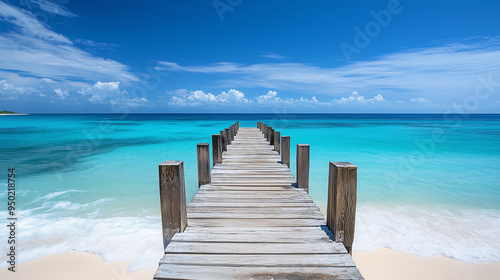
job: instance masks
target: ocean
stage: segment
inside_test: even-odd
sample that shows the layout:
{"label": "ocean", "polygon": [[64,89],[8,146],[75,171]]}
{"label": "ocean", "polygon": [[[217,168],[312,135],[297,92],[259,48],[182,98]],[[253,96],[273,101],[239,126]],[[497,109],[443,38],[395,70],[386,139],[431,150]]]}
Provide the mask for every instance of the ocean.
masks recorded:
{"label": "ocean", "polygon": [[[440,255],[471,263],[500,262],[500,138],[500,115],[426,115],[342,114],[323,115],[291,114],[171,114],[97,115],[50,115],[0,116],[0,211],[3,223],[7,224],[7,168],[15,168],[18,260],[22,262],[52,254],[74,250],[95,253],[107,261],[130,261],[132,270],[156,267],[163,253],[158,186],[158,164],[166,160],[180,160],[185,162],[186,192],[188,203],[197,191],[196,143],[211,142],[211,136],[239,120],[241,127],[256,127],[256,122],[261,121],[291,137],[291,171],[295,175],[295,144],[306,143],[311,145],[310,195],[325,214],[329,161],[348,161],[358,166],[358,198],[354,250],[367,251],[383,247],[423,256]],[[0,266],[6,266],[8,227],[1,226]]]}

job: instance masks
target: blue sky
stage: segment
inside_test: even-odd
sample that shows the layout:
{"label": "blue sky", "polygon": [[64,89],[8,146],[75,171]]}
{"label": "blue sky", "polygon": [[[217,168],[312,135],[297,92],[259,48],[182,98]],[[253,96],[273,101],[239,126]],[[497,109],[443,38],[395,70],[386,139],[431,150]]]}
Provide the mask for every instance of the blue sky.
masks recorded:
{"label": "blue sky", "polygon": [[213,0],[209,1],[177,1],[155,0],[146,1],[42,0],[0,0],[0,109],[29,113],[120,113],[125,111],[160,113],[195,112],[352,113],[500,113],[500,1],[284,1]]}

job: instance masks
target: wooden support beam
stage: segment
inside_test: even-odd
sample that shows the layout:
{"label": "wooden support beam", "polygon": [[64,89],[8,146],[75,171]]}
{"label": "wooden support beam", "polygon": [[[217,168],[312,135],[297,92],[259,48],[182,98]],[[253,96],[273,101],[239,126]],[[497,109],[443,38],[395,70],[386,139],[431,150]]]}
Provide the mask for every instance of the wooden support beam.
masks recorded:
{"label": "wooden support beam", "polygon": [[357,191],[357,166],[347,162],[330,162],[329,167],[328,195],[327,210],[327,225],[334,235],[334,240],[337,242],[342,242],[350,254],[352,254],[352,246],[354,238]]}
{"label": "wooden support beam", "polygon": [[306,144],[298,144],[297,146],[296,163],[297,188],[302,188],[309,192],[309,179],[310,157],[310,145]]}
{"label": "wooden support beam", "polygon": [[270,145],[273,145],[274,147],[274,136],[275,130],[271,128],[270,132],[270,136],[269,139]]}
{"label": "wooden support beam", "polygon": [[159,165],[159,178],[160,198],[163,238],[164,248],[168,245],[175,233],[183,232],[187,224],[186,200],[184,170],[183,161],[165,161]]}
{"label": "wooden support beam", "polygon": [[231,141],[235,140],[234,139],[235,133],[235,129],[234,125],[231,125],[230,128],[230,133]]}
{"label": "wooden support beam", "polygon": [[217,164],[221,164],[222,162],[222,138],[220,134],[216,134],[212,135],[212,150],[213,166],[215,166]]}
{"label": "wooden support beam", "polygon": [[268,128],[266,124],[264,124],[263,131],[264,137],[267,141],[267,138]]}
{"label": "wooden support beam", "polygon": [[198,174],[198,180],[199,186],[212,183],[211,182],[210,159],[209,148],[209,144],[207,143],[199,143],[197,146],[197,152]]}
{"label": "wooden support beam", "polygon": [[274,150],[278,152],[279,155],[280,153],[280,146],[281,140],[280,133],[279,131],[275,131],[274,134]]}
{"label": "wooden support beam", "polygon": [[[221,138],[222,148],[223,151],[227,151],[227,142],[226,131],[224,130],[222,131],[220,131]],[[222,153],[221,154],[222,156]]]}
{"label": "wooden support beam", "polygon": [[285,163],[290,169],[290,136],[282,136],[281,139],[281,161],[284,165]]}

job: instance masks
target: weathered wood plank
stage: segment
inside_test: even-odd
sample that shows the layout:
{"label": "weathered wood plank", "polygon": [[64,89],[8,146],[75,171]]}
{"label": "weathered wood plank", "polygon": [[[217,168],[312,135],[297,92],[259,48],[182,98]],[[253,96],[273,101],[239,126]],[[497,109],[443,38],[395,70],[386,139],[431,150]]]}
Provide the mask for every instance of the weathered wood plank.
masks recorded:
{"label": "weathered wood plank", "polygon": [[320,226],[302,227],[293,226],[291,227],[266,227],[262,226],[250,227],[237,227],[239,228],[231,227],[191,227],[187,226],[184,232],[198,232],[221,233],[245,233],[252,234],[261,232],[265,233],[270,232],[278,232],[286,234],[288,232],[294,232],[299,235],[306,235],[310,233],[319,231],[323,232]]}
{"label": "weathered wood plank", "polygon": [[323,280],[330,279],[341,280],[348,279],[352,280],[357,279],[363,279],[359,271],[354,267],[274,267],[271,269],[268,267],[236,267],[214,266],[175,265],[171,264],[161,264],[153,279],[204,279],[208,280],[233,279],[294,279]]}
{"label": "weathered wood plank", "polygon": [[238,227],[242,226],[246,227],[257,226],[280,227],[287,227],[292,226],[303,227],[318,226],[325,225],[325,219],[267,219],[263,218],[255,219],[201,219],[191,218],[188,223],[190,227]]}
{"label": "weathered wood plank", "polygon": [[257,232],[250,234],[246,232],[185,232],[176,234],[172,240],[182,242],[232,242],[255,243],[304,243],[311,242],[328,241],[329,238],[325,232],[318,230],[308,231],[306,235],[297,236],[294,231],[287,231],[286,228],[281,228],[286,230],[279,231]]}
{"label": "weathered wood plank", "polygon": [[184,254],[188,253],[195,254],[331,254],[348,253],[342,244],[333,242],[307,244],[299,243],[233,243],[213,243],[191,242],[170,242],[169,246],[166,247],[165,252],[170,253]]}
{"label": "weathered wood plank", "polygon": [[183,254],[168,254],[160,260],[160,264],[174,264],[189,265],[212,266],[219,266],[252,267],[256,266],[271,267],[305,267],[309,266],[316,267],[329,267],[356,266],[348,254],[314,254],[306,255],[302,254],[298,255],[291,254],[285,255],[279,254],[257,255],[236,255],[234,254],[220,255],[215,256],[210,254],[199,255]]}

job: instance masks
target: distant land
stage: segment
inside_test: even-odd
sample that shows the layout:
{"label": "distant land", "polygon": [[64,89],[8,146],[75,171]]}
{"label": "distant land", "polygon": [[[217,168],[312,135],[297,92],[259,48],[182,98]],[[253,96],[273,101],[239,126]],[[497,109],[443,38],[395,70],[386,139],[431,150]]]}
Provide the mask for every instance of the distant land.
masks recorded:
{"label": "distant land", "polygon": [[25,114],[21,114],[13,112],[14,111],[2,110],[4,111],[0,111],[0,115],[27,115]]}

